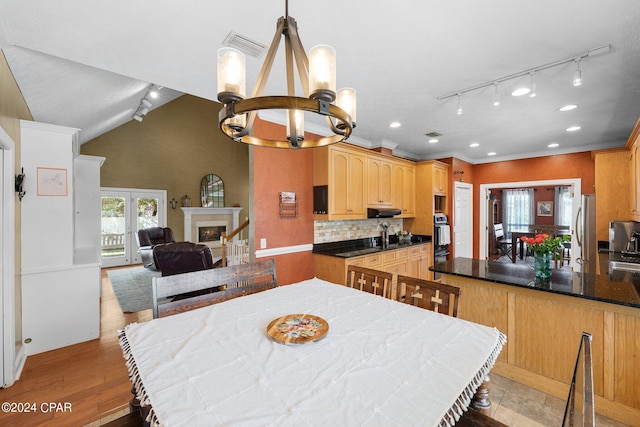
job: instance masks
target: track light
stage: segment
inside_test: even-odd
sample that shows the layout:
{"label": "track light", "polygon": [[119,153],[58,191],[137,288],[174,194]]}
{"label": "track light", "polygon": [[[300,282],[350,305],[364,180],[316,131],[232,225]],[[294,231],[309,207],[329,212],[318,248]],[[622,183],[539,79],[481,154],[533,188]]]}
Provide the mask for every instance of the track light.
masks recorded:
{"label": "track light", "polygon": [[500,97],[498,89],[498,83],[494,83],[494,98],[493,105],[495,106],[499,106],[500,104]]}
{"label": "track light", "polygon": [[141,102],[145,107],[149,108],[153,105],[152,104],[147,98],[143,98]]}
{"label": "track light", "polygon": [[137,114],[136,113],[133,117],[136,121],[141,122],[143,121],[143,117]]}
{"label": "track light", "polygon": [[530,73],[531,81],[531,90],[529,96],[532,97],[532,98],[537,96],[535,78],[535,71]]}
{"label": "track light", "polygon": [[532,97],[536,96],[536,88],[534,79],[535,73],[552,68],[567,64],[571,62],[576,62],[576,69],[574,73],[574,78],[573,82],[574,86],[578,86],[582,84],[580,65],[581,61],[610,51],[610,44],[605,45],[590,49],[583,53],[578,55],[541,65],[525,70],[508,75],[482,83],[463,89],[459,89],[438,97],[435,99],[442,100],[454,97],[459,97],[463,94],[508,81],[528,75],[531,76],[531,88],[520,88],[511,93],[514,96],[520,96],[528,94]]}
{"label": "track light", "polygon": [[458,94],[457,97],[458,97],[457,110],[457,115],[462,115],[463,112],[462,107],[461,94]]}
{"label": "track light", "polygon": [[575,60],[576,65],[576,69],[574,73],[573,81],[573,85],[576,86],[580,86],[582,83],[581,73],[580,66],[580,57]]}

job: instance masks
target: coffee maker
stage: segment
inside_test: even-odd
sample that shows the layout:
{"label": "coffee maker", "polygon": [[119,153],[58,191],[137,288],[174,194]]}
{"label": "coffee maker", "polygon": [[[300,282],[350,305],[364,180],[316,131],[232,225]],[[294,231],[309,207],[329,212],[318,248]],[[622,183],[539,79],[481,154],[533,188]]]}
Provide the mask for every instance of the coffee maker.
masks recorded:
{"label": "coffee maker", "polygon": [[640,222],[630,221],[611,221],[609,227],[609,251],[611,252],[632,255],[640,255]]}

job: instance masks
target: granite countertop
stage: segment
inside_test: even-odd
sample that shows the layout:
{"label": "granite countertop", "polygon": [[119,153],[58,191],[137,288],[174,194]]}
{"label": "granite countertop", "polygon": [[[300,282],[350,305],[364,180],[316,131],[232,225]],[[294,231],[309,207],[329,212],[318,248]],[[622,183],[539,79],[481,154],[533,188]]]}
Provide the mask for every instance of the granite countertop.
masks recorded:
{"label": "granite countertop", "polygon": [[[454,275],[501,284],[554,293],[615,304],[640,308],[640,272],[620,271],[608,272],[608,268],[601,270],[608,273],[598,275],[594,274],[573,272],[565,269],[553,269],[550,283],[535,283],[533,269],[530,265],[490,261],[466,258],[456,258],[431,266],[430,270],[440,273]],[[608,261],[608,257],[604,257]]]}
{"label": "granite countertop", "polygon": [[314,244],[312,252],[317,254],[333,256],[344,258],[348,258],[399,249],[432,242],[432,237],[427,235],[412,235],[411,243],[398,243],[398,237],[394,235],[389,235],[389,245],[383,246],[380,237],[374,237],[318,244]]}

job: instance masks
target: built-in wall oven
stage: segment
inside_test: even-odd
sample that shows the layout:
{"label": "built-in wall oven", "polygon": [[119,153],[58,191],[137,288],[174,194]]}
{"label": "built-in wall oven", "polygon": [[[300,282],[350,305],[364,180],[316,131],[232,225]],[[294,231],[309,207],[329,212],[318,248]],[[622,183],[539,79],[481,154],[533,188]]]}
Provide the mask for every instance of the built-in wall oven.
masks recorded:
{"label": "built-in wall oven", "polygon": [[[434,246],[434,264],[446,261],[449,254],[449,246],[451,242],[451,231],[447,216],[443,214],[438,213],[434,215],[434,234],[433,238]],[[439,279],[440,275],[439,273],[434,273],[434,279]]]}

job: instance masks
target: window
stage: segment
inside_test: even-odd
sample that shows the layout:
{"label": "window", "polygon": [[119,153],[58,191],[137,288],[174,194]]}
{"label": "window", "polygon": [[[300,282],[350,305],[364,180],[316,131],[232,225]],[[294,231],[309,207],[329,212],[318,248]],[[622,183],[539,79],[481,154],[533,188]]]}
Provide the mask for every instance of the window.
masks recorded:
{"label": "window", "polygon": [[555,223],[556,225],[571,226],[572,216],[572,203],[571,192],[569,187],[556,187],[556,208],[555,217],[556,215]]}
{"label": "window", "polygon": [[533,223],[534,209],[534,202],[533,189],[512,189],[503,191],[503,224],[507,237],[513,231],[528,231],[528,226]]}

